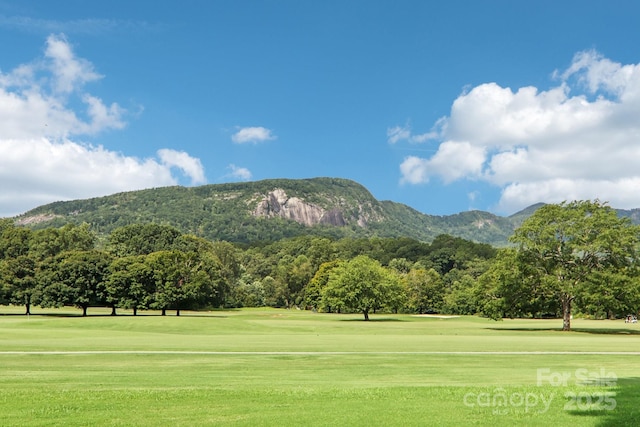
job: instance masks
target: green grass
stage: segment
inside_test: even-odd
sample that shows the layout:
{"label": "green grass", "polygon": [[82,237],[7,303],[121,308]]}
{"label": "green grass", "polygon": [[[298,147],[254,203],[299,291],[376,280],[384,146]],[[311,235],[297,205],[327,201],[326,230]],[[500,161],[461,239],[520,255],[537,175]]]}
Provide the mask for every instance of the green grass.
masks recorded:
{"label": "green grass", "polygon": [[[372,315],[371,322],[362,322],[359,315],[332,315],[290,310],[254,309],[162,316],[152,313],[134,317],[124,310],[120,316],[110,317],[107,310],[91,309],[84,319],[77,310],[34,310],[41,315],[22,316],[19,308],[0,307],[0,336],[0,425],[279,425],[491,425],[574,425],[597,426],[636,425],[640,424],[640,326],[614,321],[573,320],[574,333],[561,332],[559,320],[507,320],[500,323],[474,317],[442,319],[400,315]],[[583,384],[578,375],[616,374],[611,384]],[[562,374],[569,376],[565,384],[553,385],[547,378]],[[638,354],[584,354],[580,352],[626,352]]]}

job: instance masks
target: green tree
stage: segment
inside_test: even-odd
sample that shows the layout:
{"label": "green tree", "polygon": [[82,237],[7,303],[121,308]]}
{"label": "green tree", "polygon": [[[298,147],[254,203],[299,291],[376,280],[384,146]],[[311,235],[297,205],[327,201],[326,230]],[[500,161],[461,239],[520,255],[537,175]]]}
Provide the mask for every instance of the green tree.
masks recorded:
{"label": "green tree", "polygon": [[44,263],[39,276],[40,287],[39,300],[40,305],[44,307],[60,307],[66,305],[72,305],[82,309],[82,315],[86,317],[88,307],[103,305],[105,301],[105,282],[108,277],[110,260],[109,255],[101,251],[91,250],[89,251],[73,251],[63,252],[54,258],[50,258]]}
{"label": "green tree", "polygon": [[308,256],[314,267],[316,271],[321,264],[335,259],[335,250],[331,240],[326,238],[313,238],[306,252]]}
{"label": "green tree", "polygon": [[430,313],[439,312],[443,303],[444,293],[444,283],[441,276],[434,268],[428,270],[424,269],[413,269],[404,276],[406,282],[408,298],[408,304],[411,309],[420,313]]}
{"label": "green tree", "polygon": [[335,268],[322,292],[324,306],[340,307],[350,310],[362,312],[365,321],[369,321],[369,313],[378,308],[396,305],[398,300],[402,298],[403,292],[403,286],[400,277],[381,266],[379,262],[372,259],[367,256],[361,255]]}
{"label": "green tree", "polygon": [[181,236],[181,232],[172,226],[153,223],[146,224],[133,224],[117,228],[110,233],[107,246],[109,251],[119,257],[135,255],[146,255],[155,252],[173,249],[177,239]]}
{"label": "green tree", "polygon": [[68,224],[60,228],[48,228],[36,231],[33,234],[30,250],[31,255],[37,260],[43,260],[49,257],[53,257],[65,251],[88,251],[95,248],[96,240],[96,236],[90,229],[88,224],[84,223],[80,225]]}
{"label": "green tree", "polygon": [[5,226],[0,233],[0,259],[6,259],[13,258],[29,254],[33,232],[29,229],[10,225]]}
{"label": "green tree", "polygon": [[[629,219],[618,217],[616,211],[600,201],[577,201],[541,207],[517,229],[511,239],[516,246],[517,255],[514,266],[519,269],[526,281],[540,287],[541,293],[557,300],[562,308],[563,330],[570,331],[572,311],[574,304],[598,295],[604,295],[610,284],[608,280],[597,280],[597,275],[605,273],[637,277],[638,247],[640,232],[640,227],[631,225]],[[638,287],[637,280],[632,281],[622,280],[625,286]]]}
{"label": "green tree", "polygon": [[148,309],[153,296],[155,281],[153,271],[150,266],[146,263],[144,254],[136,256],[130,256],[114,259],[109,266],[109,276],[106,282],[106,301],[111,305],[133,310],[134,317],[137,314],[137,309]]}
{"label": "green tree", "polygon": [[260,307],[265,305],[265,290],[263,285],[260,281],[246,282],[242,278],[236,286],[234,299],[239,306],[246,307]]}
{"label": "green tree", "polygon": [[411,271],[413,267],[413,263],[405,258],[394,258],[389,262],[388,267],[396,271],[400,274],[406,274]]}
{"label": "green tree", "polygon": [[234,245],[228,242],[218,241],[213,243],[211,250],[206,252],[206,259],[204,264],[208,271],[212,281],[212,286],[215,293],[212,295],[211,302],[216,307],[227,305],[230,301],[234,289],[243,273],[243,267],[240,258],[240,252]]}
{"label": "green tree", "polygon": [[462,275],[459,279],[454,281],[451,285],[451,289],[444,295],[443,309],[442,311],[446,313],[464,315],[471,315],[476,314],[479,310],[478,305],[478,301],[475,290],[476,290],[477,280],[469,275]]}
{"label": "green tree", "polygon": [[31,230],[21,227],[16,227],[11,220],[1,220],[0,225],[0,298],[6,303],[25,305],[25,314],[29,314],[32,301],[32,296],[35,290],[35,273],[36,265],[34,261],[29,255],[33,234]]}
{"label": "green tree", "polygon": [[[304,300],[305,306],[309,306],[316,310],[319,309],[322,303],[322,299],[323,291],[329,281],[331,274],[335,268],[344,263],[341,259],[322,263],[313,277],[305,288],[304,293]],[[330,311],[331,307],[326,307]]]}
{"label": "green tree", "polygon": [[0,285],[4,282],[6,300],[10,303],[24,305],[26,315],[31,314],[31,307],[36,287],[36,264],[31,257],[25,255],[21,255],[16,257],[3,260],[0,260]]}
{"label": "green tree", "polygon": [[286,286],[272,277],[270,276],[265,276],[261,281],[262,286],[264,294],[264,299],[265,305],[273,307],[285,307],[288,290]]}
{"label": "green tree", "polygon": [[295,304],[301,303],[303,298],[303,289],[309,282],[313,276],[314,272],[313,267],[311,263],[306,255],[300,255],[294,258],[290,255],[285,255],[280,261],[276,270],[277,274],[276,280],[282,283],[286,291],[285,298],[286,307],[289,307]]}
{"label": "green tree", "polygon": [[175,309],[178,317],[182,309],[195,308],[203,302],[203,296],[208,293],[207,287],[209,278],[202,269],[202,264],[197,254],[192,252],[188,253],[176,250],[154,252],[146,256],[145,261],[153,271],[155,288],[152,308],[161,309],[164,316],[167,309]]}
{"label": "green tree", "polygon": [[600,319],[607,318],[612,319],[618,314],[638,313],[638,303],[640,300],[640,287],[635,284],[637,278],[624,269],[618,270],[600,271],[591,276],[585,286],[586,291],[577,296],[576,302],[581,314]]}
{"label": "green tree", "polygon": [[523,253],[519,253],[515,248],[507,248],[500,251],[487,271],[479,277],[474,293],[475,300],[479,302],[479,310],[485,315],[495,320],[505,317],[538,317],[559,315],[560,311],[557,298],[549,292],[551,288],[544,286],[545,282],[534,262],[526,260]]}

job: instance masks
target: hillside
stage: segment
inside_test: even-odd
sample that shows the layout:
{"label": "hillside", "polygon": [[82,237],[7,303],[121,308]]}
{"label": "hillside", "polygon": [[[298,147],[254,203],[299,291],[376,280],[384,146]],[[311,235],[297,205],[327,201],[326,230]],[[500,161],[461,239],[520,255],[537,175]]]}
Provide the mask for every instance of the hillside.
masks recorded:
{"label": "hillside", "polygon": [[377,201],[364,186],[350,180],[333,178],[315,178],[301,180],[279,179],[250,182],[208,185],[197,187],[166,187],[121,193],[97,198],[51,203],[32,210],[16,218],[17,223],[35,228],[55,227],[70,223],[88,222],[98,233],[106,234],[115,228],[133,223],[157,222],[174,226],[182,231],[213,239],[245,243],[279,240],[283,238],[309,234],[338,238],[343,237],[409,237],[428,242],[440,234],[447,234],[475,241],[502,246],[512,232],[531,211],[524,215],[517,214],[507,218],[480,211],[472,211],[446,216],[436,216],[423,214],[405,205],[389,201]]}

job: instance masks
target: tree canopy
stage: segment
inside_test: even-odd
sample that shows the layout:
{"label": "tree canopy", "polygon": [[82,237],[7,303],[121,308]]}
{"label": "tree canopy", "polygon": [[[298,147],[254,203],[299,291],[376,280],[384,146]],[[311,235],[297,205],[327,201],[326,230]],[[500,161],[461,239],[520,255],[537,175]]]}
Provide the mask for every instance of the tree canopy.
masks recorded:
{"label": "tree canopy", "polygon": [[324,304],[333,307],[341,307],[362,312],[365,320],[369,320],[369,313],[373,310],[384,307],[393,307],[399,305],[404,297],[404,290],[400,278],[391,271],[382,267],[380,263],[362,254],[345,263],[336,266],[332,272],[326,285],[322,291]]}
{"label": "tree canopy", "polygon": [[498,251],[493,247],[446,235],[436,237],[431,244],[408,238],[340,238],[307,236],[243,245],[185,234],[167,224],[143,223],[117,228],[105,239],[99,238],[88,224],[33,230],[18,226],[9,220],[0,220],[0,304],[24,305],[28,314],[33,306],[50,307],[73,305],[84,310],[96,306],[129,309],[135,311],[148,309],[173,310],[245,306],[304,307],[322,311],[359,312],[367,319],[370,313],[380,310],[416,313],[484,314],[493,318],[512,317],[563,317],[563,328],[569,330],[572,314],[610,318],[637,313],[640,306],[640,282],[638,272],[639,229],[603,202],[582,201],[543,206],[519,227],[511,238],[512,246]]}
{"label": "tree canopy", "polygon": [[638,296],[638,252],[640,228],[631,224],[627,218],[620,218],[612,208],[598,201],[574,201],[541,207],[519,227],[511,238],[516,248],[502,253],[482,280],[491,288],[485,308],[493,317],[529,314],[551,309],[556,305],[560,308],[563,321],[563,330],[570,330],[572,313],[575,306],[582,309],[593,309],[593,304],[604,304],[612,310],[630,309],[635,312],[640,302]]}

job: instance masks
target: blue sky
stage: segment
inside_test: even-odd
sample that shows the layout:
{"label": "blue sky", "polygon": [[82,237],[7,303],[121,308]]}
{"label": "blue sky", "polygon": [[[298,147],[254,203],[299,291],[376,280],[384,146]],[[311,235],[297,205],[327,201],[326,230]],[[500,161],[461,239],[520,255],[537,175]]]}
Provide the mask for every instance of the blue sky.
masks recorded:
{"label": "blue sky", "polygon": [[277,178],[341,177],[355,180],[369,189],[376,198],[404,203],[424,213],[443,215],[477,208],[506,216],[534,203],[598,198],[620,208],[640,207],[640,25],[640,3],[631,0],[595,1],[382,1],[370,0],[188,1],[0,1],[0,216],[12,216],[51,201],[93,197],[130,190],[176,184],[195,185]]}

